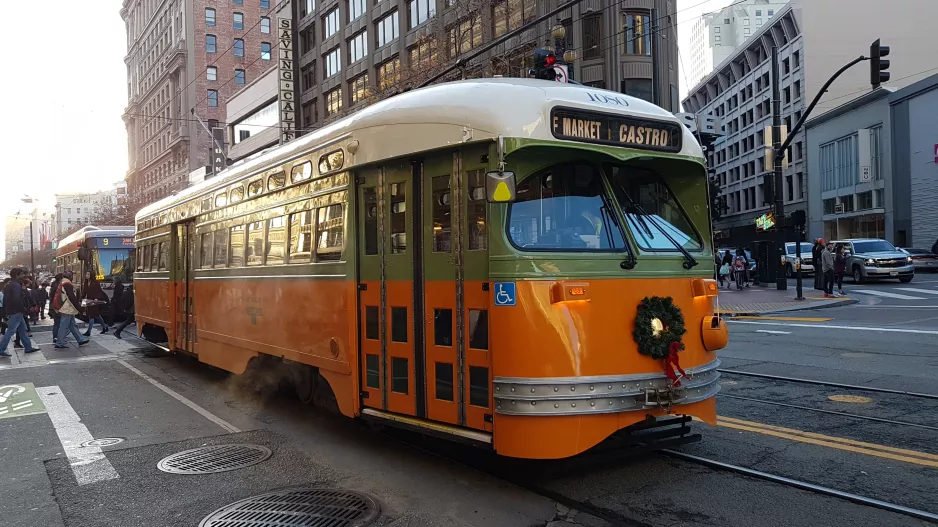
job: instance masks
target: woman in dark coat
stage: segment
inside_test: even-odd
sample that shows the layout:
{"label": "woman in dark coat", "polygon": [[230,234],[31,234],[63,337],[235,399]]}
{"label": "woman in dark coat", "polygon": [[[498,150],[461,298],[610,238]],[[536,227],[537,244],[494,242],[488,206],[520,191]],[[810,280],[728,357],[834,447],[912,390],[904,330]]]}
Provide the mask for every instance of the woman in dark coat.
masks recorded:
{"label": "woman in dark coat", "polygon": [[[107,301],[107,297],[101,288],[96,278],[90,272],[86,272],[85,277],[85,281],[82,288],[82,300],[86,299],[90,301]],[[101,307],[97,304],[92,304],[87,306],[86,311],[88,318],[88,327],[84,335],[89,337],[95,321],[98,321],[102,328],[101,334],[107,333],[109,329],[101,314]]]}

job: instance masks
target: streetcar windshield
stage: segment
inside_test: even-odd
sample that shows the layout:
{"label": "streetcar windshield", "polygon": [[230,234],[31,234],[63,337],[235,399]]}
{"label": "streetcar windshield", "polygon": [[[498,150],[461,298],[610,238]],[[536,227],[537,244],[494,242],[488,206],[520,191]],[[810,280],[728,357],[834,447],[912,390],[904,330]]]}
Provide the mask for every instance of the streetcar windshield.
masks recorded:
{"label": "streetcar windshield", "polygon": [[698,250],[702,248],[702,243],[689,218],[677,202],[673,194],[660,176],[656,172],[643,168],[625,165],[607,165],[607,172],[615,197],[623,211],[630,231],[641,249],[648,251],[679,251],[675,244],[679,244],[686,250]]}
{"label": "streetcar windshield", "polygon": [[130,250],[126,249],[105,249],[99,248],[94,250],[94,264],[97,271],[97,280],[110,281],[116,276],[125,279],[131,269]]}
{"label": "streetcar windshield", "polygon": [[550,167],[521,182],[516,188],[516,200],[509,208],[509,232],[512,243],[521,250],[582,251],[621,251],[625,249],[623,234],[607,205],[610,201],[604,190],[600,173],[595,166],[585,163],[566,163]]}

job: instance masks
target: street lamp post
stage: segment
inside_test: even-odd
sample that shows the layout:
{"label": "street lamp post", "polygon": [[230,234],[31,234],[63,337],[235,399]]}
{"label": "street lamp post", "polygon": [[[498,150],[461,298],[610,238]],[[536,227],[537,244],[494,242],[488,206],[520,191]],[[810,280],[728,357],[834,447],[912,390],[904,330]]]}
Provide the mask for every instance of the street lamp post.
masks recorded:
{"label": "street lamp post", "polygon": [[558,17],[555,24],[551,30],[551,35],[554,40],[554,54],[557,60],[557,65],[567,66],[566,71],[567,81],[571,80],[572,76],[572,72],[569,66],[576,60],[576,53],[572,50],[567,50],[565,40],[566,34],[566,30],[562,23],[561,19]]}

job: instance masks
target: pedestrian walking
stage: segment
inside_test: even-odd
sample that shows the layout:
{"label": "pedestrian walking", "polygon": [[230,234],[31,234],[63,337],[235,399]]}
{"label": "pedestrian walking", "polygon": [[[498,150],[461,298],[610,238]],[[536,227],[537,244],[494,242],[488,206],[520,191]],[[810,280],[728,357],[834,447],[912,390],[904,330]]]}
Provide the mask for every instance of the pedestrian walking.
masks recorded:
{"label": "pedestrian walking", "polygon": [[107,298],[96,278],[91,272],[85,272],[85,280],[81,292],[81,299],[88,301],[86,309],[86,313],[88,318],[88,326],[84,336],[90,336],[95,320],[102,326],[101,334],[107,333],[109,329],[102,316],[100,304],[102,302],[107,303]]}
{"label": "pedestrian walking", "polygon": [[63,276],[62,273],[57,273],[54,278],[49,290],[49,314],[53,321],[52,336],[53,334],[53,343],[56,343],[60,321],[58,313],[53,307],[53,300],[58,293],[60,295],[59,286]]}
{"label": "pedestrian walking", "polygon": [[722,257],[720,270],[721,276],[726,283],[728,289],[731,287],[730,284],[732,270],[733,258],[731,252],[728,250],[726,250]]}
{"label": "pedestrian walking", "polygon": [[833,296],[834,274],[834,261],[831,250],[832,248],[832,244],[828,244],[822,247],[821,258],[823,274],[824,290],[824,297],[829,298]]}
{"label": "pedestrian walking", "polygon": [[12,357],[7,348],[13,335],[17,335],[25,347],[25,353],[31,353],[39,350],[38,346],[33,345],[27,333],[25,315],[25,307],[23,301],[24,292],[21,282],[24,272],[19,268],[15,268],[10,271],[10,280],[6,285],[3,292],[4,303],[3,308],[7,318],[8,328],[0,340],[0,357]]}
{"label": "pedestrian walking", "polygon": [[71,279],[74,275],[73,271],[68,270],[63,273],[63,277],[60,283],[58,292],[53,299],[53,307],[59,314],[60,319],[55,349],[65,349],[69,347],[65,345],[67,336],[70,332],[74,336],[79,345],[83,345],[89,342],[89,339],[83,339],[78,329],[75,318],[79,313],[80,302],[75,294],[74,288]]}
{"label": "pedestrian walking", "polygon": [[110,325],[113,326],[117,323],[117,319],[122,313],[122,298],[125,288],[120,277],[114,277],[114,285],[109,312]]}
{"label": "pedestrian walking", "polygon": [[840,244],[835,247],[834,264],[834,271],[836,284],[838,287],[838,296],[844,296],[845,294],[843,287],[843,279],[845,275],[847,259],[845,253],[845,249],[844,245]]}
{"label": "pedestrian walking", "polygon": [[37,288],[34,290],[33,299],[37,306],[39,318],[42,320],[46,320],[46,307],[49,297],[49,293],[44,284],[39,284]]}
{"label": "pedestrian walking", "polygon": [[114,330],[114,336],[119,339],[121,339],[121,333],[127,326],[135,321],[134,296],[133,287],[129,286],[123,293],[121,301],[120,311],[124,314],[125,318]]}
{"label": "pedestrian walking", "polygon": [[823,272],[817,272],[821,267],[821,260],[820,262],[821,255],[824,245],[824,240],[821,238],[817,238],[814,242],[812,249],[812,261],[815,267],[814,280],[814,289],[819,290],[823,290]]}

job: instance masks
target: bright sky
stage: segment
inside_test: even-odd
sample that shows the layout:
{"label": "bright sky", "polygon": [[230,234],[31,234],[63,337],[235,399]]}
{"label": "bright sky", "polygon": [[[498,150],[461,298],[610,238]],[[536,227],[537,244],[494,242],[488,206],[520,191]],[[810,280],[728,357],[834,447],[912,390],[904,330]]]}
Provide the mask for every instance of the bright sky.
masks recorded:
{"label": "bright sky", "polygon": [[123,60],[126,50],[125,30],[120,14],[121,0],[98,0],[87,2],[54,0],[34,14],[28,3],[0,0],[0,20],[22,22],[5,24],[0,34],[0,49],[5,49],[0,97],[3,101],[3,124],[0,128],[0,151],[4,160],[0,172],[0,212],[13,214],[22,205],[18,200],[25,194],[41,199],[44,205],[53,206],[55,192],[74,191],[94,191],[112,188],[113,183],[123,179],[127,168],[127,142],[121,115],[126,103],[126,70]]}
{"label": "bright sky", "polygon": [[733,0],[678,0],[677,5],[678,33],[681,66],[679,70],[680,84],[680,96],[682,100],[691,86],[687,85],[689,81],[693,82],[690,78],[691,54],[690,39],[692,29],[696,20],[703,14],[719,10],[729,5]]}

